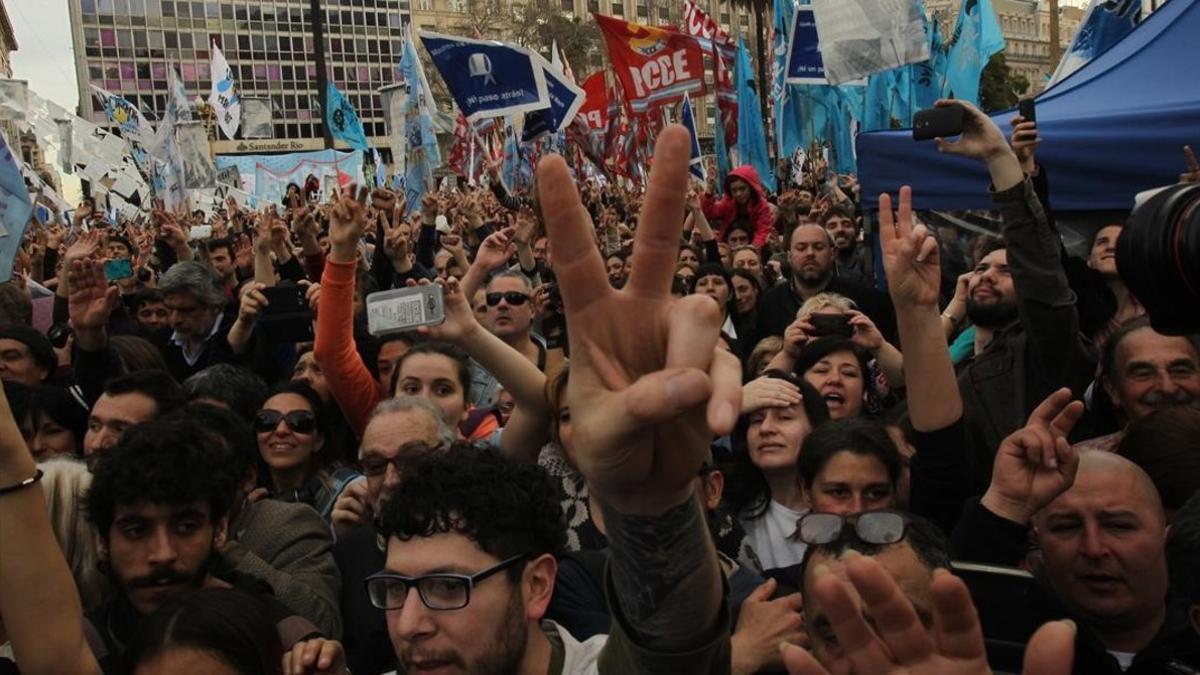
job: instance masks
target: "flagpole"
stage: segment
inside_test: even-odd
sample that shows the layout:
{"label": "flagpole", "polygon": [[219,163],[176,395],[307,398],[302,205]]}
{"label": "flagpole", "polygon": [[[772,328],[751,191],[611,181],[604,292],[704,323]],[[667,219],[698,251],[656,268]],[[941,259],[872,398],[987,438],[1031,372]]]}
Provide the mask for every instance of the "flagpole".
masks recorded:
{"label": "flagpole", "polygon": [[325,53],[324,34],[324,16],[320,0],[310,0],[309,5],[311,16],[315,53],[317,76],[318,98],[321,109],[321,124],[324,146],[326,150],[334,147],[332,132],[324,120],[328,110],[328,78]]}

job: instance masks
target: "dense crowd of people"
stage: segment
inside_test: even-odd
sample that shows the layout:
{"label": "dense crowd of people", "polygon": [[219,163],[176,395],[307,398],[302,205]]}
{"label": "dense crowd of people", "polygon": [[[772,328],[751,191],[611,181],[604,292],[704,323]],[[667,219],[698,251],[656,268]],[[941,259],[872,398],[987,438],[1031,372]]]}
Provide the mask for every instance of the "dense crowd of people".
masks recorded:
{"label": "dense crowd of people", "polygon": [[[938,148],[986,164],[1002,230],[990,236],[921,221],[909,189],[875,198],[813,156],[802,182],[769,194],[749,165],[705,185],[688,176],[689,136],[678,126],[660,133],[647,186],[575,180],[562,158],[543,159],[530,191],[510,191],[493,165],[484,186],[429,191],[413,206],[392,191],[348,185],[327,196],[293,184],[281,203],[252,213],[232,201],[210,215],[149,210],[146,224],[112,223],[87,199],[67,223],[31,223],[12,279],[0,292],[0,673],[755,673],[1200,673],[1200,336],[1160,334],[1117,270],[1118,220],[1098,229],[1086,261],[1067,254],[1052,217],[1035,122],[1016,118],[1009,136],[968,103],[963,136]],[[367,300],[373,293],[435,286],[444,320],[400,332],[369,330]],[[877,211],[877,249],[863,231],[864,214]]]}

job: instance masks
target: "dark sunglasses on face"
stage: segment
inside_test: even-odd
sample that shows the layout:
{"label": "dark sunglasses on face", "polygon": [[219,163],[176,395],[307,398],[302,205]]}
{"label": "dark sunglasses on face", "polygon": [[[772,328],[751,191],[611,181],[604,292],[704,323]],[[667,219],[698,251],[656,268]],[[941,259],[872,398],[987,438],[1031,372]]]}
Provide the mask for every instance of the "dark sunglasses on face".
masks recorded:
{"label": "dark sunglasses on face", "polygon": [[830,544],[850,534],[864,543],[882,545],[898,542],[904,538],[912,519],[904,514],[892,511],[873,511],[856,514],[810,513],[798,519],[796,532],[792,536],[807,544],[814,545]]}
{"label": "dark sunglasses on face", "polygon": [[487,293],[485,297],[487,305],[491,307],[497,306],[503,298],[509,305],[519,306],[524,304],[529,300],[529,296],[523,293],[514,291],[496,292]]}
{"label": "dark sunglasses on face", "polygon": [[295,410],[285,414],[275,410],[265,409],[259,411],[255,417],[254,424],[255,430],[259,433],[265,433],[273,431],[278,427],[279,423],[282,419],[292,432],[300,434],[312,434],[316,429],[316,417],[311,411],[303,410]]}

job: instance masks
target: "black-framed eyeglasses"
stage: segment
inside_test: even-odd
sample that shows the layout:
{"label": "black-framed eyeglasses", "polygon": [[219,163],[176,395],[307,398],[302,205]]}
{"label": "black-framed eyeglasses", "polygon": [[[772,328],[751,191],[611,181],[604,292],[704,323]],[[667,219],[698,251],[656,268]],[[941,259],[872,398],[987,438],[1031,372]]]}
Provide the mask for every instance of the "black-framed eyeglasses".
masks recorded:
{"label": "black-framed eyeglasses", "polygon": [[415,586],[424,605],[431,610],[440,611],[461,609],[469,604],[472,589],[486,579],[527,558],[528,554],[521,553],[473,575],[446,573],[429,574],[417,577],[408,577],[388,572],[379,572],[368,577],[363,581],[373,607],[385,610],[398,610],[403,608],[411,588]]}
{"label": "black-framed eyeglasses", "polygon": [[810,513],[803,516],[797,521],[797,530],[792,536],[807,544],[814,545],[830,544],[839,540],[848,534],[852,534],[864,543],[882,545],[898,542],[904,538],[911,523],[911,518],[903,513],[883,510],[856,514]]}
{"label": "black-framed eyeglasses", "polygon": [[282,419],[286,425],[292,432],[299,434],[311,434],[315,432],[317,424],[314,413],[306,410],[294,410],[285,414],[275,410],[263,409],[258,412],[254,419],[254,427],[257,433],[267,433],[275,430]]}
{"label": "black-framed eyeglasses", "polygon": [[523,293],[515,291],[509,291],[505,292],[490,292],[485,295],[486,304],[490,307],[498,306],[502,298],[510,305],[518,306],[524,304],[529,300],[529,296]]}
{"label": "black-framed eyeglasses", "polygon": [[392,457],[384,457],[374,453],[363,457],[360,464],[363,474],[368,477],[382,476],[390,464],[402,473],[406,465],[430,453],[444,449],[442,444],[431,445],[422,441],[412,441],[401,445]]}

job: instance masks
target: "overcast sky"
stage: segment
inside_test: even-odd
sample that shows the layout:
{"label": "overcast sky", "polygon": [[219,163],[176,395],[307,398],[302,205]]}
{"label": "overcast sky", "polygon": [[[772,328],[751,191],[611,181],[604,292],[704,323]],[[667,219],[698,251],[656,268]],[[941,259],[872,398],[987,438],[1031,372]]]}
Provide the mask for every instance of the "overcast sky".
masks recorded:
{"label": "overcast sky", "polygon": [[77,107],[78,97],[69,25],[68,0],[0,0],[4,3],[14,27],[19,49],[11,55],[14,79],[27,80],[31,89],[43,98],[47,98],[72,111]]}
{"label": "overcast sky", "polygon": [[[27,80],[31,89],[44,98],[52,100],[73,112],[78,104],[78,97],[69,26],[68,0],[0,0],[4,4],[13,23],[19,50],[12,54],[14,78]],[[1086,0],[1061,0],[1060,4],[1086,5]]]}

